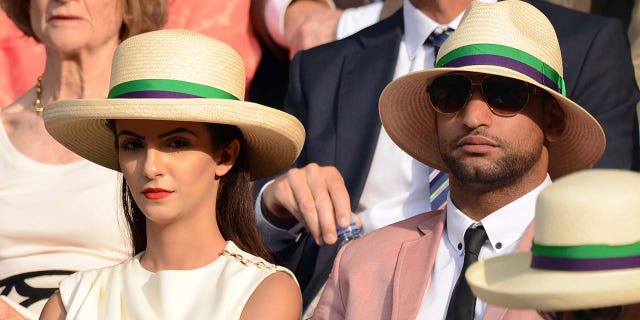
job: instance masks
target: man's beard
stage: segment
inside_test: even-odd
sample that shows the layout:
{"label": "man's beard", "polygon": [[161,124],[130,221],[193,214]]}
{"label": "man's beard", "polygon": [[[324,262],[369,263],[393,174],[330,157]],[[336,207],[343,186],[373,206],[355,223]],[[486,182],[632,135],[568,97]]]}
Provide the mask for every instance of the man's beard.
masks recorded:
{"label": "man's beard", "polygon": [[[441,156],[446,165],[450,170],[451,175],[462,183],[471,184],[480,184],[490,186],[504,186],[509,184],[521,177],[532,168],[541,158],[543,143],[532,144],[527,148],[520,145],[512,146],[507,142],[497,137],[489,136],[476,132],[466,134],[462,137],[455,139],[447,144],[445,149],[440,144],[440,150]],[[497,143],[506,153],[500,158],[481,167],[474,167],[473,165],[463,161],[459,161],[453,156],[451,151],[455,149],[458,141],[469,134],[478,134],[489,138]]]}

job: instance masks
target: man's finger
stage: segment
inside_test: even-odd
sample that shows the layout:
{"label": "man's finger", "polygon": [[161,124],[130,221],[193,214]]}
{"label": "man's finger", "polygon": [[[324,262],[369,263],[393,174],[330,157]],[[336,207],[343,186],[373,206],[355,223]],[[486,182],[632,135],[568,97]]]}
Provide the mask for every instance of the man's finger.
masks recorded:
{"label": "man's finger", "polygon": [[332,200],[332,204],[336,221],[341,228],[347,228],[350,224],[351,209],[350,198],[343,179],[339,172],[333,167],[326,167],[325,182],[330,196]]}
{"label": "man's finger", "polygon": [[318,166],[307,166],[306,171],[309,186],[313,195],[318,216],[318,222],[321,236],[326,244],[333,244],[337,239],[336,225],[335,218],[335,213],[331,197],[327,188],[325,175],[326,169]]}
{"label": "man's finger", "polygon": [[292,213],[296,216],[297,220],[301,222],[314,238],[318,245],[323,245],[320,229],[318,221],[317,212],[313,195],[309,187],[307,178],[303,173],[301,169],[291,169],[287,175],[289,184],[293,192],[293,196],[297,207]]}

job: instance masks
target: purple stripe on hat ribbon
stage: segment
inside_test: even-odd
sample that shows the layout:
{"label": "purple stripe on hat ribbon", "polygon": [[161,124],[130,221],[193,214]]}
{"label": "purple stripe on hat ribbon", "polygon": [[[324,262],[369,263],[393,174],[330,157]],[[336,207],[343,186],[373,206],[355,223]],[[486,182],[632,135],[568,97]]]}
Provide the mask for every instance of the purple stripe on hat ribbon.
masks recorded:
{"label": "purple stripe on hat ribbon", "polygon": [[115,98],[158,98],[171,99],[174,98],[201,98],[200,96],[196,95],[178,92],[165,91],[153,90],[146,90],[144,91],[138,91],[125,93],[111,98]]}
{"label": "purple stripe on hat ribbon", "polygon": [[598,271],[622,269],[636,268],[640,268],[640,256],[623,257],[615,258],[578,259],[572,258],[563,258],[539,256],[532,255],[531,267],[535,269],[540,269],[558,271]]}
{"label": "purple stripe on hat ribbon", "polygon": [[462,56],[442,65],[442,67],[461,67],[475,65],[493,65],[508,68],[526,75],[530,77],[542,85],[562,94],[562,93],[557,84],[545,75],[537,70],[526,64],[517,60],[503,56],[487,54],[476,54],[478,55]]}

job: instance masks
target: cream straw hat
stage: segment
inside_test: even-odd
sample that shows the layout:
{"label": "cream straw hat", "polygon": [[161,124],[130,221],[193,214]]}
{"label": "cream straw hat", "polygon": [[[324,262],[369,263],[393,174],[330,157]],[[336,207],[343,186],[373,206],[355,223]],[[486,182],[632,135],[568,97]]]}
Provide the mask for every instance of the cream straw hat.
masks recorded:
{"label": "cream straw hat", "polygon": [[489,303],[513,308],[551,311],[574,310],[622,305],[640,302],[640,213],[640,173],[628,171],[593,169],[575,173],[559,179],[540,193],[536,203],[534,244],[531,252],[514,253],[479,262],[471,266],[465,274],[475,296]]}
{"label": "cream straw hat", "polygon": [[561,54],[555,30],[547,18],[533,6],[525,2],[508,0],[490,4],[474,1],[467,10],[458,28],[443,45],[439,51],[435,68],[408,74],[393,81],[383,91],[380,98],[380,115],[384,128],[395,143],[414,158],[436,169],[449,172],[439,154],[435,124],[435,112],[431,106],[426,91],[426,86],[437,76],[452,72],[474,72],[497,75],[521,80],[545,90],[556,100],[566,115],[566,129],[561,139],[549,145],[550,162],[549,171],[552,178],[590,167],[599,160],[605,148],[605,136],[599,124],[588,112],[566,97]]}
{"label": "cream straw hat", "polygon": [[243,62],[238,54],[228,45],[195,32],[186,30],[161,30],[138,35],[125,40],[118,46],[113,59],[108,99],[77,100],[66,100],[53,103],[45,108],[44,117],[46,128],[53,137],[70,150],[91,161],[111,169],[119,170],[113,131],[107,125],[107,119],[142,119],[199,122],[235,125],[240,128],[247,142],[250,172],[253,179],[274,175],[292,164],[299,154],[305,139],[304,128],[296,118],[284,112],[258,104],[244,101],[245,77]]}

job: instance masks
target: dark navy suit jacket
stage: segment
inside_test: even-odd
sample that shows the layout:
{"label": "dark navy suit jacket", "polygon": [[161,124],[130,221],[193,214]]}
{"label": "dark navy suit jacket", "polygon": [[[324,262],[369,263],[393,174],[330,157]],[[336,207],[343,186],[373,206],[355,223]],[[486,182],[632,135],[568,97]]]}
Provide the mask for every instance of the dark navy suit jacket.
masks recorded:
{"label": "dark navy suit jacket", "polygon": [[[304,124],[307,134],[304,148],[295,166],[300,167],[313,162],[326,166],[335,166],[343,176],[351,198],[351,208],[356,209],[367,177],[381,127],[378,112],[378,98],[384,87],[392,81],[403,31],[403,17],[401,9],[389,18],[342,40],[301,52],[295,56],[290,67],[290,81],[284,109],[295,116]],[[530,2],[545,14],[555,27],[562,51],[564,72],[568,97],[589,111],[601,124],[607,136],[607,144],[604,156],[596,167],[635,169],[638,156],[637,144],[636,104],[640,98],[633,72],[628,41],[620,23],[613,19],[589,15],[547,3],[534,0]],[[311,237],[303,236],[286,250],[275,254],[278,262],[294,270],[301,283],[305,305],[311,300],[327,278],[337,251],[335,246],[316,248]]]}

